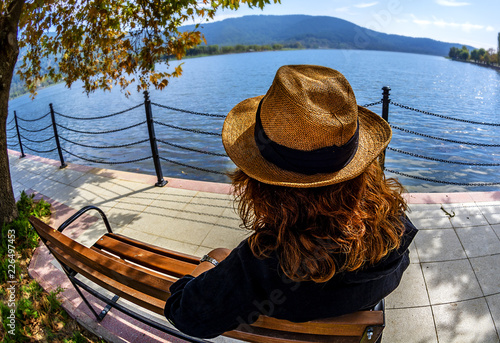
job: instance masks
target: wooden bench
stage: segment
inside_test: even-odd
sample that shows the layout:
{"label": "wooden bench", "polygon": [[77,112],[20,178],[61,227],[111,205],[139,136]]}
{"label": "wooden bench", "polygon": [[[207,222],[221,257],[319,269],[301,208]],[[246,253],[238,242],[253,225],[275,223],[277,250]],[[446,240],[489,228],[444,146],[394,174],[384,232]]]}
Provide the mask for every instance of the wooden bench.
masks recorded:
{"label": "wooden bench", "polygon": [[[81,297],[94,314],[98,321],[102,320],[110,308],[115,308],[134,318],[155,328],[190,342],[207,342],[184,334],[169,325],[166,319],[162,322],[143,315],[138,311],[117,302],[120,297],[129,301],[142,308],[163,316],[163,311],[166,300],[169,296],[169,287],[178,278],[190,273],[199,264],[199,258],[165,249],[113,233],[104,213],[95,206],[87,206],[73,215],[56,230],[35,217],[30,218],[31,223],[47,247],[63,268],[68,277]],[[358,312],[334,318],[313,321],[305,323],[295,323],[263,316],[250,326],[244,325],[233,331],[227,332],[223,335],[249,342],[297,343],[302,342],[376,342],[380,340],[385,321],[383,300],[374,310]],[[89,210],[95,210],[100,213],[108,232],[99,238],[90,249],[65,235],[61,232],[76,219]],[[107,306],[98,314],[82,293],[81,288],[104,302]],[[105,296],[103,290],[88,282],[83,282],[81,276],[112,293],[114,297]]]}

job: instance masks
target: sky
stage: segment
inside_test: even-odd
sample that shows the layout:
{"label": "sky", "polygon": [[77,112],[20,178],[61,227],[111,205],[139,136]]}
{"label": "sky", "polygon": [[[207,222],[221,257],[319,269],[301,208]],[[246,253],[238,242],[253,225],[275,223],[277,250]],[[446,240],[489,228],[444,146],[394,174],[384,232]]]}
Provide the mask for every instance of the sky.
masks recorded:
{"label": "sky", "polygon": [[497,49],[500,29],[500,0],[356,0],[281,0],[281,4],[267,5],[262,11],[258,8],[250,9],[244,4],[238,11],[223,10],[217,13],[215,20],[222,20],[226,18],[260,14],[269,15],[303,14],[310,15],[322,15],[340,18],[354,23],[363,27],[390,34],[397,34],[414,37],[424,37],[446,42],[470,45],[476,48]]}

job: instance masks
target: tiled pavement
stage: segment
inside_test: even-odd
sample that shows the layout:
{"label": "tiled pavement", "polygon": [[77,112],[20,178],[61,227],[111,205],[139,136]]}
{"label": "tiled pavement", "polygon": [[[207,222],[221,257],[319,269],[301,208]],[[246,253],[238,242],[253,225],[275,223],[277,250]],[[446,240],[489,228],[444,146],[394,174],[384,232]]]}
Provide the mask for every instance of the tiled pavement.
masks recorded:
{"label": "tiled pavement", "polygon": [[[411,210],[409,216],[420,231],[411,247],[411,264],[397,290],[386,299],[386,327],[382,341],[411,343],[438,342],[442,343],[463,342],[500,342],[500,192],[483,193],[413,194],[408,195]],[[156,177],[87,167],[71,164],[65,169],[59,169],[56,161],[33,156],[20,159],[17,152],[9,151],[12,178],[16,196],[24,189],[30,189],[52,200],[55,209],[54,226],[61,222],[77,209],[89,204],[97,205],[106,212],[115,231],[134,238],[164,247],[199,256],[216,247],[232,248],[247,235],[239,226],[239,220],[233,209],[228,185],[173,179],[169,179],[168,185],[162,188],[154,187]],[[116,342],[176,342],[180,341],[143,326],[114,310],[99,324],[94,321],[70,285],[43,248],[39,248],[30,267],[30,274],[38,279],[45,288],[52,290],[59,285],[64,286],[63,302],[68,311],[83,324],[108,340]],[[91,244],[103,231],[102,225],[92,217],[68,234],[85,244]]]}

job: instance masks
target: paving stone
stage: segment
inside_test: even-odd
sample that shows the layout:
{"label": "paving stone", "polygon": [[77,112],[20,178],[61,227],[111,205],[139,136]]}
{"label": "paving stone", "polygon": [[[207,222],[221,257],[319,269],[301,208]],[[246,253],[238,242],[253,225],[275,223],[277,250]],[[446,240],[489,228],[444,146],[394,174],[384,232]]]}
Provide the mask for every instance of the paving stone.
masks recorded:
{"label": "paving stone", "polygon": [[442,210],[444,210],[456,216],[480,215],[482,212],[479,207],[476,206],[476,203],[455,203],[451,204],[442,204]]}
{"label": "paving stone", "polygon": [[420,260],[418,255],[418,251],[416,247],[414,240],[410,245],[409,249],[410,253],[410,263],[412,264],[416,264],[420,263]]}
{"label": "paving stone", "polygon": [[444,228],[444,229],[453,227],[448,217],[446,216],[440,216],[442,217],[426,218],[419,218],[411,219],[413,223],[419,230],[423,230],[438,229]]}
{"label": "paving stone", "polygon": [[422,268],[431,304],[432,305],[466,300],[482,296],[483,294],[480,289],[479,284],[468,260],[463,260],[428,263],[422,263]]}
{"label": "paving stone", "polygon": [[86,173],[69,184],[76,188],[80,188],[79,187],[88,185],[93,184],[95,185],[104,183],[110,180],[109,178],[91,173]]}
{"label": "paving stone", "polygon": [[493,225],[500,224],[500,213],[485,213],[484,216],[489,224]]}
{"label": "paving stone", "polygon": [[451,223],[455,228],[464,227],[481,226],[488,225],[489,223],[483,214],[477,214],[475,215],[454,215],[456,216],[450,218]]}
{"label": "paving stone", "polygon": [[404,273],[400,284],[396,290],[386,297],[386,308],[404,308],[411,307],[428,306],[430,305],[425,282],[420,264],[410,264],[408,268]]}
{"label": "paving stone", "polygon": [[454,230],[450,229],[438,229],[436,230],[423,230],[419,231],[414,240],[417,249],[420,262],[426,262],[443,261],[461,259],[467,257],[458,237]]}
{"label": "paving stone", "polygon": [[90,227],[83,231],[75,240],[81,244],[87,247],[91,247],[101,236],[107,232],[105,225],[102,221],[98,221]]}
{"label": "paving stone", "polygon": [[485,299],[481,298],[472,300],[454,303],[432,306],[433,310],[439,342],[454,343],[498,343],[498,336]]}
{"label": "paving stone", "polygon": [[500,338],[500,294],[496,294],[491,296],[486,297],[486,300],[491,314],[494,321],[497,332]]}
{"label": "paving stone", "polygon": [[479,227],[475,227],[459,228],[455,230],[464,248],[468,258],[495,254],[500,254],[500,240],[490,226],[483,226]]}
{"label": "paving stone", "polygon": [[55,182],[47,182],[44,187],[41,187],[36,190],[44,195],[53,199],[61,203],[66,203],[69,198],[70,198],[70,194],[74,191],[74,188],[65,184],[53,181]]}
{"label": "paving stone", "polygon": [[500,239],[500,224],[495,224],[497,225],[490,225],[499,239]]}
{"label": "paving stone", "polygon": [[485,204],[481,203],[477,203],[477,205],[480,210],[483,214],[499,214],[500,212],[500,204],[497,202],[492,202],[494,203]]}
{"label": "paving stone", "polygon": [[143,242],[155,245],[159,238],[159,236],[154,235],[130,228],[131,227],[126,227],[121,230],[120,234],[140,241]]}
{"label": "paving stone", "polygon": [[217,227],[214,227],[208,234],[201,244],[203,246],[215,248],[221,247],[226,248],[233,249],[243,240],[247,238],[252,233],[248,231],[244,231],[240,229],[229,229]]}
{"label": "paving stone", "polygon": [[189,209],[191,211],[207,214],[214,215],[218,217],[221,216],[225,209],[227,209],[230,205],[229,199],[224,199],[209,197],[208,195],[202,196],[198,196],[193,197],[185,209]]}
{"label": "paving stone", "polygon": [[47,181],[46,176],[42,175],[34,174],[30,174],[17,181],[25,187],[25,189],[29,189],[29,188],[37,190],[39,188]]}
{"label": "paving stone", "polygon": [[51,180],[59,182],[64,184],[69,185],[85,174],[79,171],[71,170],[72,169],[63,168],[65,169],[60,169],[53,173],[48,176],[47,178]]}
{"label": "paving stone", "polygon": [[390,343],[392,342],[417,343],[436,343],[438,342],[434,325],[432,313],[430,305],[425,307],[399,309],[386,309],[386,327],[383,332],[382,341]]}
{"label": "paving stone", "polygon": [[114,230],[124,227],[132,223],[138,219],[142,211],[140,210],[145,208],[145,206],[135,205],[135,207],[122,206],[125,204],[119,203],[113,207],[109,209],[105,212],[108,219],[111,224],[113,224]]}
{"label": "paving stone", "polygon": [[174,240],[163,237],[158,237],[154,244],[163,248],[168,249],[175,251],[180,252],[191,255],[197,256],[201,258],[202,255],[198,256],[196,253],[199,247],[198,245],[188,243]]}
{"label": "paving stone", "polygon": [[407,215],[412,221],[415,220],[429,218],[440,218],[445,216],[445,214],[442,209],[441,210],[439,206],[434,205],[430,208],[426,210],[422,209],[423,210],[414,210],[413,207],[415,205],[410,205],[410,209],[411,209],[407,214]]}
{"label": "paving stone", "polygon": [[185,221],[190,221],[215,225],[218,221],[222,214],[223,209],[218,209],[212,213],[208,211],[204,211],[197,208],[193,208],[188,204],[186,207],[180,210],[175,213],[175,217]]}
{"label": "paving stone", "polygon": [[485,295],[490,295],[500,293],[500,254],[475,258],[471,258],[470,260],[473,269],[476,274],[478,280]]}
{"label": "paving stone", "polygon": [[215,226],[209,222],[195,221],[188,219],[171,218],[159,216],[143,216],[128,227],[148,233],[163,237],[196,245],[200,245],[209,233]]}

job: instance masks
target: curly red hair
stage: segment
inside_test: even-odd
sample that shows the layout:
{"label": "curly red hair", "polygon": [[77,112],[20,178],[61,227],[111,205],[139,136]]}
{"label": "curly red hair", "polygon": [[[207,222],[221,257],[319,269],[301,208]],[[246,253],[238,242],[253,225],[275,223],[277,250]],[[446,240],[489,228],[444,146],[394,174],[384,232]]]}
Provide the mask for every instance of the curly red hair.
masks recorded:
{"label": "curly red hair", "polygon": [[291,279],[297,281],[307,281],[324,282],[332,278],[337,272],[356,270],[366,265],[372,265],[379,261],[392,250],[398,248],[404,229],[402,214],[408,208],[402,196],[403,188],[397,180],[390,178],[386,179],[378,163],[374,161],[360,176],[348,181],[319,188],[292,188],[265,184],[249,177],[242,170],[236,170],[231,176],[238,206],[238,211],[243,221],[242,226],[255,232],[249,238],[249,244],[254,255],[259,258],[269,257],[276,250],[283,272]]}

